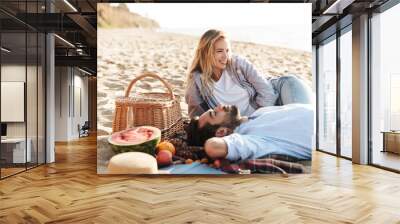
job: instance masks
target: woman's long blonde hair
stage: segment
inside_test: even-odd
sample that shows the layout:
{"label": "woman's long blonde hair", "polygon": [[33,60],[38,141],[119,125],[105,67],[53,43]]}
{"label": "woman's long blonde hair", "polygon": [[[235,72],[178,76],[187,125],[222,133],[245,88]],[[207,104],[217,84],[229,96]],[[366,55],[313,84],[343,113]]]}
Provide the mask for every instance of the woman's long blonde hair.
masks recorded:
{"label": "woman's long blonde hair", "polygon": [[[214,29],[210,29],[203,34],[198,44],[195,54],[194,58],[190,67],[189,68],[186,83],[186,88],[188,88],[192,85],[194,85],[194,73],[197,71],[202,73],[201,78],[203,85],[200,89],[200,93],[204,96],[207,94],[212,95],[212,86],[213,82],[214,82],[212,78],[213,74],[213,66],[215,65],[214,54],[214,48],[215,42],[221,39],[227,39],[226,34],[222,31]],[[230,63],[230,56],[228,59],[228,67]]]}

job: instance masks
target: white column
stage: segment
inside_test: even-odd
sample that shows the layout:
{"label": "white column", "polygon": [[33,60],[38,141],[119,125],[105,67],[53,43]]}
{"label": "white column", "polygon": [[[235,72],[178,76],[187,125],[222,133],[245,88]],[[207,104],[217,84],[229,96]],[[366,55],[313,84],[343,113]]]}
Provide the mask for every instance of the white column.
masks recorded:
{"label": "white column", "polygon": [[[50,163],[55,162],[55,147],[54,143],[55,127],[55,45],[54,34],[50,33],[46,35],[46,97],[46,163]],[[54,12],[54,6],[50,1],[46,1],[46,12]]]}
{"label": "white column", "polygon": [[47,65],[46,70],[46,112],[46,154],[46,163],[51,163],[55,161],[55,147],[54,143],[55,123],[55,51],[54,34],[47,34],[46,39],[46,45],[47,49],[46,56]]}
{"label": "white column", "polygon": [[353,20],[352,29],[353,33],[352,34],[352,72],[353,76],[352,83],[352,93],[353,97],[352,102],[352,159],[354,163],[363,164],[368,164],[368,81],[368,31],[368,15],[361,15],[361,16]]}

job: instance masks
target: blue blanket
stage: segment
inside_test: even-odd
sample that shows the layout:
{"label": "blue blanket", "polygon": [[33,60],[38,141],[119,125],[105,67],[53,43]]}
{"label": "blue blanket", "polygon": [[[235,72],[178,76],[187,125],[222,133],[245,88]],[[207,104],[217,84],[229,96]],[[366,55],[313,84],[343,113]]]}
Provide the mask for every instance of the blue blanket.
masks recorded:
{"label": "blue blanket", "polygon": [[172,174],[226,174],[226,173],[218,169],[212,168],[204,164],[198,163],[199,162],[194,162],[191,164],[185,164],[173,165],[159,169],[162,170],[169,171],[171,175]]}

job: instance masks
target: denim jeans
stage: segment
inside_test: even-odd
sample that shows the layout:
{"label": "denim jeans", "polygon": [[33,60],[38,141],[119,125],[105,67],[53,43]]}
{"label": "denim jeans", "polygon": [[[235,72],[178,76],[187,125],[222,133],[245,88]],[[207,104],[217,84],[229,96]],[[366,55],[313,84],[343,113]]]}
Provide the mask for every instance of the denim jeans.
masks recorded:
{"label": "denim jeans", "polygon": [[286,75],[288,76],[284,76],[276,78],[269,79],[278,95],[278,97],[275,103],[276,106],[278,106],[295,103],[312,104],[312,95],[310,87],[303,81],[296,77],[291,75]]}

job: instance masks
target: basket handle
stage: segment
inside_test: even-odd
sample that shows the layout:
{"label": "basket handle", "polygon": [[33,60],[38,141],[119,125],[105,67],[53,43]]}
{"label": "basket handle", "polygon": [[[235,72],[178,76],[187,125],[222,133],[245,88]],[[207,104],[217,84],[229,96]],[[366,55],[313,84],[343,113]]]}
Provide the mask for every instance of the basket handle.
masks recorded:
{"label": "basket handle", "polygon": [[162,82],[167,89],[168,89],[169,93],[170,96],[173,101],[175,98],[171,87],[170,84],[169,84],[159,76],[156,74],[152,72],[145,72],[145,73],[137,77],[131,81],[125,93],[125,97],[128,97],[134,84],[138,81],[146,77],[151,77],[157,79]]}

